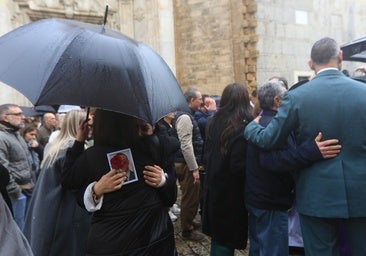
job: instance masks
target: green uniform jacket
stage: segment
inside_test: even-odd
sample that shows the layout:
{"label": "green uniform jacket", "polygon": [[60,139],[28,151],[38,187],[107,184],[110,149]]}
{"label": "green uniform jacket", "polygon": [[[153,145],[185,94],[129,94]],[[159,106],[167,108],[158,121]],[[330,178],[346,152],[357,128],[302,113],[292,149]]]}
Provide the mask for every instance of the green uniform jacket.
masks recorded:
{"label": "green uniform jacket", "polygon": [[244,136],[259,146],[270,150],[285,141],[291,131],[295,133],[297,143],[301,144],[305,141],[314,139],[319,132],[323,132],[323,140],[337,138],[342,146],[340,154],[334,158],[317,162],[307,168],[296,171],[296,193],[299,212],[306,215],[318,217],[335,218],[366,217],[366,84],[350,79],[337,70],[331,69],[322,71],[312,80],[298,88],[285,94],[277,114],[265,129],[252,121],[245,129]]}

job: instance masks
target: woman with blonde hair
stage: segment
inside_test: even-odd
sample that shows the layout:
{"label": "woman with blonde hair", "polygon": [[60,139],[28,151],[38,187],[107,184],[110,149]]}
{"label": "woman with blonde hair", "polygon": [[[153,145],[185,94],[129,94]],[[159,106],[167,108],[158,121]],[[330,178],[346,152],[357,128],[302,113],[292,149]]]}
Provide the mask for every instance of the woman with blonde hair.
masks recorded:
{"label": "woman with blonde hair", "polygon": [[77,134],[77,129],[86,117],[85,112],[78,110],[71,110],[66,115],[59,134],[53,141],[46,146],[44,158],[41,164],[41,170],[39,178],[33,192],[33,196],[29,206],[23,231],[30,244],[34,254],[38,256],[47,255],[58,255],[77,256],[85,254],[85,245],[90,225],[91,215],[85,210],[78,205],[75,195],[71,191],[63,189],[61,185],[61,176],[67,149],[72,146]]}

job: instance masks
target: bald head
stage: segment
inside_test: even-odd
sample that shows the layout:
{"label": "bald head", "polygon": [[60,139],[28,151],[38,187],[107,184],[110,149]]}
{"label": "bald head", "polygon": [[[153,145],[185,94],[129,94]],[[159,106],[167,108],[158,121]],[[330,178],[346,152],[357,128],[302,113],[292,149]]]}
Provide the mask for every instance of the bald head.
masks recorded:
{"label": "bald head", "polygon": [[49,129],[55,129],[57,125],[57,120],[55,114],[51,113],[45,113],[43,116],[43,125]]}

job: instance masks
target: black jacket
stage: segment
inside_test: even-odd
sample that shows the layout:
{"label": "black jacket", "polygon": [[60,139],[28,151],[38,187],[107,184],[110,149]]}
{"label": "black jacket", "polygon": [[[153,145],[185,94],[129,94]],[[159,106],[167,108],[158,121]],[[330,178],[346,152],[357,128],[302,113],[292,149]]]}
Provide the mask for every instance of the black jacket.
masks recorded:
{"label": "black jacket", "polygon": [[3,197],[11,212],[12,212],[13,214],[11,201],[7,191],[6,186],[8,185],[10,178],[8,170],[1,164],[0,165],[0,191]]}
{"label": "black jacket", "polygon": [[202,223],[203,232],[211,237],[213,242],[235,249],[243,249],[246,247],[248,235],[248,214],[245,207],[244,193],[245,189],[246,154],[247,142],[240,129],[231,139],[228,148],[228,152],[224,158],[220,152],[220,137],[226,125],[217,122],[215,127],[210,128],[206,137],[205,148],[205,154],[208,160],[207,162],[208,170],[206,174],[203,199],[203,206]]}
{"label": "black jacket", "polygon": [[[248,143],[247,160],[246,187],[246,203],[256,208],[270,210],[286,210],[291,207],[294,199],[294,186],[293,171],[298,170],[310,165],[315,161],[322,159],[322,156],[313,138],[309,138],[309,141],[297,147],[294,136],[290,135],[286,145],[278,145],[278,150],[266,151],[261,149],[250,142]],[[266,127],[273,117],[278,112],[271,110],[264,110],[260,122],[262,126]]]}
{"label": "black jacket", "polygon": [[[168,207],[176,201],[176,186],[173,165],[173,160],[177,149],[168,142],[169,138],[159,137],[158,141],[155,136],[150,138],[144,138],[131,149],[138,181],[124,185],[120,190],[105,194],[102,208],[93,214],[92,224],[87,243],[87,255],[150,255],[175,255],[175,246],[173,226],[168,214]],[[83,147],[81,143],[76,142],[67,155],[65,165],[65,172],[62,178],[64,187],[72,189],[84,189],[89,183],[99,180],[109,169],[107,158],[107,153],[127,148],[123,147],[119,148],[94,146],[83,152]],[[161,188],[154,188],[144,183],[143,172],[145,165],[160,165],[168,175],[167,183]]]}

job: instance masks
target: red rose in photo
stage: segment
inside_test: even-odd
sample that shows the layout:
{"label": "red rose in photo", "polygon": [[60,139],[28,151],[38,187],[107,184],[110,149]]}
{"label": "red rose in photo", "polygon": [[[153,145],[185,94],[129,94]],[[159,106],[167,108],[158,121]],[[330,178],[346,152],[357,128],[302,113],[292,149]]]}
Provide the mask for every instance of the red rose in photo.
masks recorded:
{"label": "red rose in photo", "polygon": [[119,170],[126,170],[129,164],[129,161],[126,155],[122,154],[116,154],[118,155],[114,155],[110,160],[110,164],[111,162],[112,169]]}

